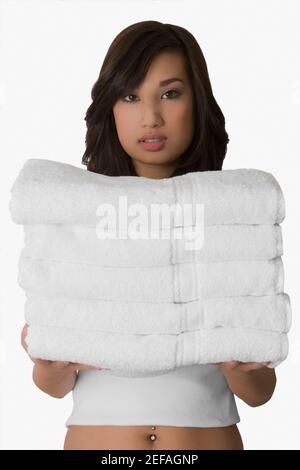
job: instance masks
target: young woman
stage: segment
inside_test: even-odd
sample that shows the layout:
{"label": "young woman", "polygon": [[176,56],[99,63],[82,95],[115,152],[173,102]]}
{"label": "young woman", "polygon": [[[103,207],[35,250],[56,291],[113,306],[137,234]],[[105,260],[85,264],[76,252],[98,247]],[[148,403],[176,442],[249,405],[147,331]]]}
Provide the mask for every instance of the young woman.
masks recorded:
{"label": "young woman", "polygon": [[[82,161],[87,166],[87,170],[112,176],[129,175],[153,178],[167,178],[193,171],[221,170],[229,140],[225,128],[225,119],[213,95],[205,60],[196,39],[185,28],[153,21],[144,21],[130,26],[121,32],[112,43],[104,60],[99,77],[92,89],[92,102],[86,114],[87,129],[86,148]],[[46,361],[30,358],[34,361],[33,380],[42,391],[54,397],[63,397],[73,389],[73,411],[66,424],[68,428],[63,449],[243,449],[243,443],[236,423],[240,421],[235,402],[234,394],[251,406],[260,406],[272,397],[276,382],[275,370],[266,367],[267,363],[241,363],[235,362],[190,366],[153,377],[129,378],[111,375],[110,371],[72,363]],[[21,335],[22,346],[26,349],[26,324]],[[146,144],[141,141],[150,137],[160,141]]]}

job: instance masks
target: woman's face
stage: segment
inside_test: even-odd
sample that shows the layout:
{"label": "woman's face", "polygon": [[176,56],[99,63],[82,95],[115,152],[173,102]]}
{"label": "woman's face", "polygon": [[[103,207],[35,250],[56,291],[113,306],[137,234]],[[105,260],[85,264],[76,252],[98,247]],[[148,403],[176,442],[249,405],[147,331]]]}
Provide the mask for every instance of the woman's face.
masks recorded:
{"label": "woman's face", "polygon": [[[113,112],[119,141],[126,152],[132,158],[135,169],[138,175],[153,178],[162,178],[170,176],[176,167],[176,161],[190,145],[194,131],[193,104],[193,92],[185,69],[184,62],[180,54],[173,52],[165,52],[155,57],[143,82],[138,89],[130,90],[128,94],[117,101],[113,108]],[[139,141],[146,134],[155,135],[161,135],[167,137],[162,148],[155,151],[146,150]],[[161,82],[174,77],[183,81],[176,80],[162,85]]]}

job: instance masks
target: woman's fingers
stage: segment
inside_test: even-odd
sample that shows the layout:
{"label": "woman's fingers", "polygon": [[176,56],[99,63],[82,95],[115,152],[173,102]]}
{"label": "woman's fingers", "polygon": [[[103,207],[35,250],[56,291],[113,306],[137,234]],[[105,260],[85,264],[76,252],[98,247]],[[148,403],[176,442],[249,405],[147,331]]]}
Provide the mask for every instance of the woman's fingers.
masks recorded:
{"label": "woman's fingers", "polygon": [[71,361],[70,366],[70,367],[75,369],[78,370],[90,370],[88,369],[95,370],[109,370],[111,369],[107,369],[95,366],[87,365],[79,363],[72,363]]}
{"label": "woman's fingers", "polygon": [[70,368],[75,370],[79,370],[80,368],[80,370],[93,369],[97,369],[97,367],[85,365],[79,363],[71,362],[70,361],[69,366]]}
{"label": "woman's fingers", "polygon": [[240,363],[240,361],[226,361],[228,362],[224,362],[214,363],[215,366],[216,364],[219,368],[232,369],[236,368]]}
{"label": "woman's fingers", "polygon": [[222,368],[225,369],[229,370],[236,369],[244,371],[248,371],[262,368],[270,364],[270,361],[264,362],[246,362],[244,363],[240,361],[226,361],[228,362],[224,362],[214,363],[214,365],[215,365],[222,369]]}
{"label": "woman's fingers", "polygon": [[34,358],[31,356],[29,356],[32,361],[36,364],[47,366],[52,364],[50,363],[53,362],[49,360],[37,359],[39,358]]}
{"label": "woman's fingers", "polygon": [[262,363],[254,362],[251,362],[247,363],[241,363],[238,367],[237,365],[237,369],[241,370],[246,371],[254,370],[262,368],[268,365],[271,362],[260,362]]}
{"label": "woman's fingers", "polygon": [[26,323],[23,327],[21,333],[21,342],[22,346],[25,350],[27,352],[28,345],[27,344],[25,340],[25,339],[27,335],[28,328],[28,324]]}

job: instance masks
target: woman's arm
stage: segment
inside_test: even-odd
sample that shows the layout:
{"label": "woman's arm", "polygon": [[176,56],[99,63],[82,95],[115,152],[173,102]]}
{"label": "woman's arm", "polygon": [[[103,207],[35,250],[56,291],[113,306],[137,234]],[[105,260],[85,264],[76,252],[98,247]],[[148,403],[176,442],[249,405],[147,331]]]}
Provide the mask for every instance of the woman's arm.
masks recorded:
{"label": "woman's arm", "polygon": [[218,363],[216,364],[222,371],[232,392],[249,405],[253,407],[259,406],[269,401],[273,394],[276,384],[276,376],[274,368],[270,368],[266,367],[266,363],[240,363],[236,361],[225,363]]}

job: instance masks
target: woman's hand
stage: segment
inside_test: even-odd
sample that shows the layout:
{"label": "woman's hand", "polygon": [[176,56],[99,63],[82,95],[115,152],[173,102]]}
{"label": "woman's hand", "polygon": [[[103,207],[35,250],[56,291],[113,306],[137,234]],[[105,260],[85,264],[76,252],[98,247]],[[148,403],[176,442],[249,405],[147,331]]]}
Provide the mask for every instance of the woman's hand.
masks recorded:
{"label": "woman's hand", "polygon": [[276,384],[276,376],[274,368],[266,367],[271,362],[251,362],[230,361],[226,362],[214,363],[222,372],[231,391],[247,404],[253,407],[259,406],[267,402],[271,397],[274,391]]}
{"label": "woman's hand", "polygon": [[95,366],[90,366],[82,364],[65,361],[53,361],[34,358],[30,356],[27,350],[28,346],[25,340],[28,330],[28,325],[26,322],[21,333],[21,342],[22,346],[32,361],[36,364],[47,366],[54,368],[58,370],[85,370],[89,369],[104,370],[109,370],[111,369],[99,368]]}
{"label": "woman's hand", "polygon": [[229,362],[224,362],[214,363],[214,366],[215,365],[222,370],[234,370],[232,369],[244,371],[249,371],[257,369],[260,369],[267,366],[271,362],[251,362],[231,361],[227,361]]}

